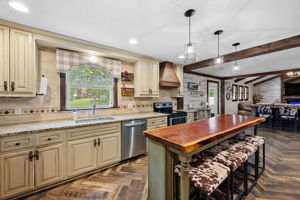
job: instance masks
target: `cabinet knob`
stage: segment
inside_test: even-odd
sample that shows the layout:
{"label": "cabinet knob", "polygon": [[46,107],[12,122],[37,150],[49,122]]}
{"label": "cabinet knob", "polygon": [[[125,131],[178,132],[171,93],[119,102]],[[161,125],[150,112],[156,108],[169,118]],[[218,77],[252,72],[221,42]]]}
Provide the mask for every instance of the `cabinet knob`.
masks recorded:
{"label": "cabinet knob", "polygon": [[97,141],[98,140],[94,139],[94,147],[98,146],[97,145]]}
{"label": "cabinet knob", "polygon": [[29,155],[28,157],[29,161],[33,161],[34,155],[33,156],[33,151],[31,151],[30,150]]}
{"label": "cabinet knob", "polygon": [[15,89],[15,82],[11,82],[11,91],[14,91]]}
{"label": "cabinet knob", "polygon": [[98,138],[98,146],[100,146],[101,142],[100,138]]}
{"label": "cabinet knob", "polygon": [[4,91],[8,91],[8,82],[6,81],[4,81],[3,88],[4,86]]}
{"label": "cabinet knob", "polygon": [[51,141],[53,139],[51,138],[47,138],[48,141]]}

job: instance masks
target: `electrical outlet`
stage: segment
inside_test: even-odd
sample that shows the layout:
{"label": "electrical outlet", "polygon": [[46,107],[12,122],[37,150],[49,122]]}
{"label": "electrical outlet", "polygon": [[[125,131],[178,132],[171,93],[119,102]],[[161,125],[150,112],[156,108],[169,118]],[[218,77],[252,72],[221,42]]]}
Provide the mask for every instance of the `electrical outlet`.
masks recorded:
{"label": "electrical outlet", "polygon": [[133,107],[133,105],[132,104],[128,104],[128,109],[132,109]]}
{"label": "electrical outlet", "polygon": [[15,107],[15,115],[23,114],[22,113],[22,108],[20,107]]}

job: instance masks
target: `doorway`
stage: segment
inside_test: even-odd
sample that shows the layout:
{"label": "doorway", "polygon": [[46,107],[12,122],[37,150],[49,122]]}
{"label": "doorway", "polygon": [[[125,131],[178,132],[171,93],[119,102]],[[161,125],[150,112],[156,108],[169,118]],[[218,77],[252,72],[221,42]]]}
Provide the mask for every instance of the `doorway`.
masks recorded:
{"label": "doorway", "polygon": [[219,113],[219,82],[210,80],[207,80],[207,101],[209,106],[211,110],[211,115],[214,116],[218,115]]}

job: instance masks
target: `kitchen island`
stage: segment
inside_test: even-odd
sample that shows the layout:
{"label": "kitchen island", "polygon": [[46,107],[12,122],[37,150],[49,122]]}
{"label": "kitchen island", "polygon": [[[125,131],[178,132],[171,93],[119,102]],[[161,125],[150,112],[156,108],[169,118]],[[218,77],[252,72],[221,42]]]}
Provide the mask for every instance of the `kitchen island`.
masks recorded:
{"label": "kitchen island", "polygon": [[182,169],[180,179],[180,194],[182,200],[189,200],[189,164],[193,155],[228,139],[254,126],[254,134],[257,134],[257,125],[258,125],[266,120],[263,118],[249,116],[227,115],[220,115],[218,116],[198,121],[179,125],[152,130],[145,131],[144,134],[149,139],[148,144],[149,166],[149,200],[161,200],[174,199],[175,187],[174,166],[177,158],[179,159]]}

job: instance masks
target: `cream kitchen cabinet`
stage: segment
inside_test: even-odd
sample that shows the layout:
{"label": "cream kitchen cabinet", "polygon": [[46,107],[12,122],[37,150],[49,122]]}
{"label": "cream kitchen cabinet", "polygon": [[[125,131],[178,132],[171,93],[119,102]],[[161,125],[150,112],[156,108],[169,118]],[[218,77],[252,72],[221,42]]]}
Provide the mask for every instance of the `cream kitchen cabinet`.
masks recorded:
{"label": "cream kitchen cabinet", "polygon": [[96,138],[90,138],[86,139],[83,139],[75,141],[69,142],[68,145],[68,176],[72,176],[84,173],[85,172],[93,170],[96,168],[97,160],[97,143]]}
{"label": "cream kitchen cabinet", "polygon": [[134,82],[135,90],[135,97],[158,97],[159,95],[159,64],[158,62],[142,60],[140,60],[136,62],[135,67],[135,78]]}
{"label": "cream kitchen cabinet", "polygon": [[4,26],[0,26],[0,73],[0,96],[25,97],[34,97],[36,94],[36,71],[34,61],[34,47],[33,34],[28,32],[10,28]]}
{"label": "cream kitchen cabinet", "polygon": [[183,76],[183,67],[184,66],[180,65],[177,64],[174,68],[174,70],[180,82],[180,86],[177,88],[172,89],[172,97],[182,97],[184,96],[183,89],[183,83],[184,85]]}
{"label": "cream kitchen cabinet", "polygon": [[63,147],[62,143],[57,145],[50,146],[48,147],[38,148],[35,152],[36,157],[35,158],[35,173],[36,187],[38,187],[50,184],[58,181],[63,179]]}
{"label": "cream kitchen cabinet", "polygon": [[97,166],[99,167],[106,166],[113,163],[120,161],[120,139],[120,135],[118,134],[111,134],[113,135],[102,136],[99,138],[98,139],[97,143],[99,144],[98,151],[98,160]]}
{"label": "cream kitchen cabinet", "polygon": [[28,151],[23,151],[15,153],[10,153],[0,156],[1,170],[0,184],[1,186],[1,198],[6,197],[34,189],[34,167],[33,154],[33,150],[26,150]]}

